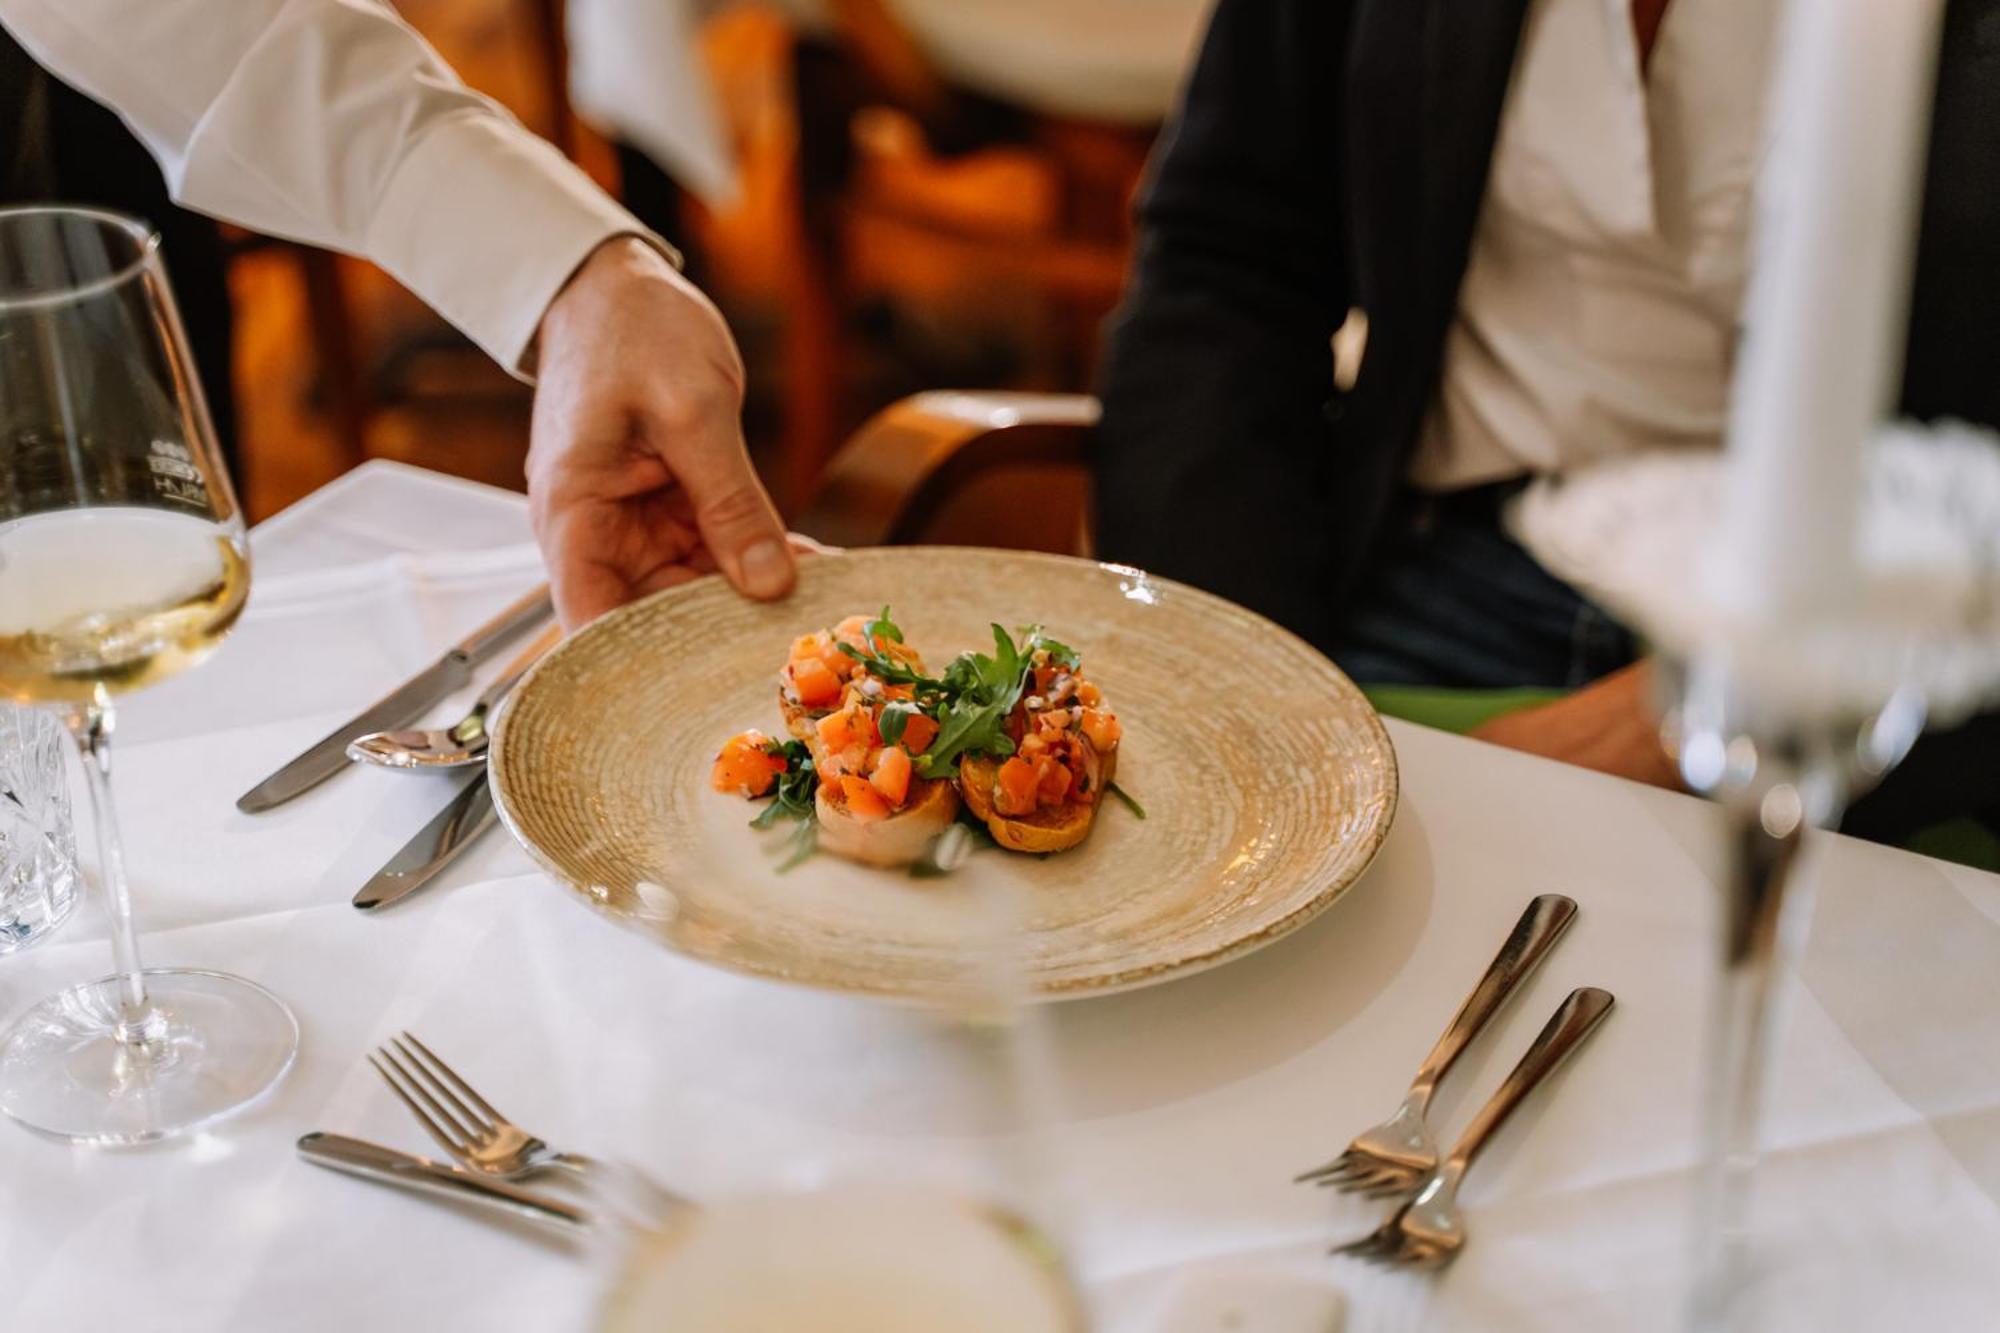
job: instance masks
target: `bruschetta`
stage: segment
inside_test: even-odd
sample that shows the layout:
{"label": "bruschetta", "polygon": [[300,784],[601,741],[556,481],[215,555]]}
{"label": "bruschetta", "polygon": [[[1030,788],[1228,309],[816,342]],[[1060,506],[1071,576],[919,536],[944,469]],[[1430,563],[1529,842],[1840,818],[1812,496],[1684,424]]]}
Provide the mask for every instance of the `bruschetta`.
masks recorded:
{"label": "bruschetta", "polygon": [[1014,744],[1013,754],[969,753],[960,759],[958,785],[967,809],[984,823],[1001,848],[1038,854],[1065,850],[1080,844],[1090,832],[1106,788],[1114,779],[1122,728],[1096,685],[1081,677],[1079,661],[1056,659],[1048,649],[1037,649],[1032,657],[1027,692],[1008,719],[1007,732]]}

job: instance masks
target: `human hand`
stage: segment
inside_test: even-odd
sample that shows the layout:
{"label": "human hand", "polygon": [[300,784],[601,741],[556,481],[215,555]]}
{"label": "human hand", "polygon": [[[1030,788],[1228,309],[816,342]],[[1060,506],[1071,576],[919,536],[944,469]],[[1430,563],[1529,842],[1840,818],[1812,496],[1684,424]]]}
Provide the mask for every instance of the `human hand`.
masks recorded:
{"label": "human hand", "polygon": [[719,570],[741,593],[769,600],[790,591],[795,575],[794,558],[779,516],[750,463],[739,425],[745,373],[733,339],[715,306],[651,247],[634,237],[610,240],[594,251],[551,304],[542,321],[527,473],[532,526],[546,562],[559,617],[570,630],[636,597]]}
{"label": "human hand", "polygon": [[1469,733],[1473,738],[1674,790],[1683,787],[1676,766],[1661,743],[1657,716],[1652,705],[1651,665],[1641,662],[1604,677],[1562,699],[1495,718]]}

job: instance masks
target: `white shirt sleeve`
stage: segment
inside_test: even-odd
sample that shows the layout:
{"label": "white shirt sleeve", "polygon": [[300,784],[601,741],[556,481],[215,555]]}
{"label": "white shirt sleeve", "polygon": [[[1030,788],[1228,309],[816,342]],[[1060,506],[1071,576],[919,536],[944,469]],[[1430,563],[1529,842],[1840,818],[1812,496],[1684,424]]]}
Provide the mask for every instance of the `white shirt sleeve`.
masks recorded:
{"label": "white shirt sleeve", "polygon": [[510,370],[521,371],[547,305],[591,250],[613,235],[638,234],[678,258],[564,157],[489,99],[468,89],[432,48],[383,0],[0,0],[0,22],[50,71],[116,110],[157,157],[177,202],[255,230],[365,257],[390,272]]}

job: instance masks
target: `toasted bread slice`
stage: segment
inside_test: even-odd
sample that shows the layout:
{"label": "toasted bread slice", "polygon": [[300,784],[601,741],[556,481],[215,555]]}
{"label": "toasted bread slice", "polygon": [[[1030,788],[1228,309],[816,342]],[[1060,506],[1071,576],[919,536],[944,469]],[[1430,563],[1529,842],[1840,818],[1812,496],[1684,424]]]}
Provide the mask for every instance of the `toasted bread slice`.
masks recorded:
{"label": "toasted bread slice", "polygon": [[[1079,845],[1089,833],[1102,799],[1087,803],[1071,801],[1024,816],[1004,816],[995,812],[993,798],[1000,762],[982,754],[962,757],[959,770],[959,789],[967,809],[983,822],[1000,847],[1019,852],[1046,853],[1063,851]],[[1108,785],[1115,776],[1117,746],[1098,755],[1100,784]]]}
{"label": "toasted bread slice", "polygon": [[817,789],[816,802],[820,847],[865,864],[888,867],[910,864],[926,855],[935,839],[952,824],[959,809],[959,796],[953,782],[913,778],[905,804],[886,818],[866,821],[855,818],[847,808],[836,782],[822,781]]}

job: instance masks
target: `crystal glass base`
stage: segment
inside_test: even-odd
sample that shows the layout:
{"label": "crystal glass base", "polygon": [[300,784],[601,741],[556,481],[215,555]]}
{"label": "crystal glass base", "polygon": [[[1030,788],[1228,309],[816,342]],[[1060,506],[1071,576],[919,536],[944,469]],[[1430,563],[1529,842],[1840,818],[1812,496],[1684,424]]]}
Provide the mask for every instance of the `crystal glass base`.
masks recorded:
{"label": "crystal glass base", "polygon": [[120,1039],[124,1023],[116,977],[76,985],[35,1005],[0,1037],[0,1111],[31,1129],[72,1142],[130,1146],[193,1131],[245,1108],[269,1091],[289,1069],[298,1049],[298,1023],[284,1003],[256,983],[216,972],[151,968],[142,974],[153,1011],[141,1042]]}

